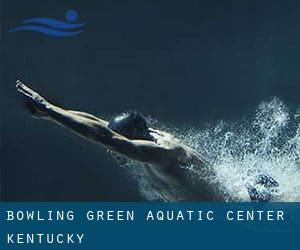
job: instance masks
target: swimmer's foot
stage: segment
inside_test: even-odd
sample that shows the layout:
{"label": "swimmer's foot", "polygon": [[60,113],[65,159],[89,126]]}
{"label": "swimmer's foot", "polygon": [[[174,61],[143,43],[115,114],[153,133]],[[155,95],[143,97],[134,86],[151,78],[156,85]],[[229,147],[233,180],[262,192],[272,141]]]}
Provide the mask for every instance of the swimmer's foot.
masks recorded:
{"label": "swimmer's foot", "polygon": [[21,82],[22,81],[17,80],[16,83],[16,89],[25,99],[25,105],[28,110],[35,118],[39,118],[47,116],[46,112],[44,112],[48,103],[47,102],[44,98],[34,91]]}
{"label": "swimmer's foot", "polygon": [[251,201],[262,202],[264,202],[272,200],[275,196],[279,194],[278,190],[279,184],[278,182],[269,175],[265,174],[259,174],[254,180],[252,183],[247,183],[246,185],[248,192]]}

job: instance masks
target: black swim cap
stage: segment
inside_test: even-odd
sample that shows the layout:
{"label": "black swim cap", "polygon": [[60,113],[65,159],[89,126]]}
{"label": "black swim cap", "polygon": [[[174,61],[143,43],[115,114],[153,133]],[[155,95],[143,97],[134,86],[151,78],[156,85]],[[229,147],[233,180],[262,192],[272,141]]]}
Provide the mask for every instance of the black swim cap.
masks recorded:
{"label": "black swim cap", "polygon": [[134,139],[153,140],[153,139],[149,132],[148,128],[149,128],[147,119],[146,119],[144,115],[138,112],[134,111],[130,111],[128,112],[124,112],[110,120],[108,127],[112,130],[130,139]]}

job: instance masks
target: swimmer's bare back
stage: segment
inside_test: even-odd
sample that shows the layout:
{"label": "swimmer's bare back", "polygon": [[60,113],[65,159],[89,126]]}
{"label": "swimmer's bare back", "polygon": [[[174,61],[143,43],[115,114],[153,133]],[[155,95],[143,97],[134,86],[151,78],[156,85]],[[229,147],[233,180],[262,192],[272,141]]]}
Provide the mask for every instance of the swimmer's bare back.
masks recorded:
{"label": "swimmer's bare back", "polygon": [[176,140],[165,143],[159,143],[160,140],[172,140],[168,133],[155,129],[149,128],[152,136],[157,138],[157,141],[143,140],[136,140],[129,139],[115,132],[108,127],[108,122],[100,118],[84,112],[69,110],[53,105],[40,95],[18,80],[16,86],[17,91],[25,98],[28,109],[30,110],[34,117],[49,120],[59,124],[69,129],[79,135],[94,142],[102,144],[106,148],[129,159],[158,166],[165,173],[171,173],[181,166],[186,166],[195,165],[200,168],[206,168],[208,174],[214,174],[212,169],[204,163],[199,154],[194,150],[182,144]]}

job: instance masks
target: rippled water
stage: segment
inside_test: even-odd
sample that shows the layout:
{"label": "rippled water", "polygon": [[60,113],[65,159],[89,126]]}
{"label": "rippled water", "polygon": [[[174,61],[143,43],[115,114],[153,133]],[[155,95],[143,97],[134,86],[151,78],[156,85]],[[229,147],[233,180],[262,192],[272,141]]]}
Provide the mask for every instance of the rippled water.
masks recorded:
{"label": "rippled water", "polygon": [[[263,102],[259,105],[253,115],[245,118],[238,122],[233,122],[221,121],[208,125],[206,129],[201,130],[195,129],[184,130],[176,129],[176,136],[188,145],[200,152],[203,156],[215,169],[218,179],[220,192],[225,192],[228,198],[238,201],[249,200],[249,198],[245,184],[251,182],[254,177],[261,173],[267,173],[280,183],[279,194],[272,198],[276,201],[300,201],[300,110],[292,111],[280,99],[274,98],[272,100]],[[130,173],[138,183],[141,193],[147,199],[151,200],[161,198],[161,191],[151,183],[151,179],[146,170],[146,169],[131,163]],[[190,172],[196,177],[201,174],[191,167]],[[209,176],[206,176],[207,181],[212,181]]]}

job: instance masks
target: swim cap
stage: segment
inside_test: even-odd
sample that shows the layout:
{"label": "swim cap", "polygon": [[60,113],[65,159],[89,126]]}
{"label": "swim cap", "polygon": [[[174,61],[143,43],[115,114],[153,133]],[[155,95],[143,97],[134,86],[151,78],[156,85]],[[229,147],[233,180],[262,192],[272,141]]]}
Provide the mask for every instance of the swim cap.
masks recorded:
{"label": "swim cap", "polygon": [[128,111],[130,112],[126,112],[122,113],[110,120],[108,127],[112,130],[130,139],[134,139],[153,140],[153,139],[149,132],[148,128],[149,128],[147,119],[146,119],[144,115],[138,112],[134,111]]}

